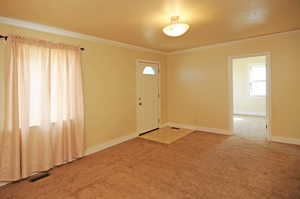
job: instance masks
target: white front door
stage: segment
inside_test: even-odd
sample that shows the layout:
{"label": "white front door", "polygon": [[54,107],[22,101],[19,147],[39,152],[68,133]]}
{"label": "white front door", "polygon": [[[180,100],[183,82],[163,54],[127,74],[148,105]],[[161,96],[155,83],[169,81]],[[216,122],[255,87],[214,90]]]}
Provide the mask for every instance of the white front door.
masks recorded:
{"label": "white front door", "polygon": [[159,73],[159,68],[158,64],[154,63],[138,62],[137,69],[137,129],[139,134],[159,128],[159,78],[158,71]]}

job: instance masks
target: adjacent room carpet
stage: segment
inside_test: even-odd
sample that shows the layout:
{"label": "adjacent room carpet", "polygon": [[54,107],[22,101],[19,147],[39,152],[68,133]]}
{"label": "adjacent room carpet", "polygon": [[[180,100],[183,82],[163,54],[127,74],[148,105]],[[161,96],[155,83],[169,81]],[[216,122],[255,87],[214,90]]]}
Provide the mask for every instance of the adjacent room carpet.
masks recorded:
{"label": "adjacent room carpet", "polygon": [[79,160],[52,170],[50,176],[33,183],[24,181],[0,187],[0,199],[6,199],[109,199],[197,199],[296,199],[300,198],[300,146],[275,143],[268,143],[261,141],[249,140],[235,136],[225,136],[199,132],[194,132],[170,144],[163,144],[140,138],[134,139],[91,155]]}
{"label": "adjacent room carpet", "polygon": [[193,130],[179,128],[181,129],[176,129],[169,127],[165,127],[148,133],[141,136],[139,137],[146,139],[162,143],[166,144],[170,144],[183,137],[191,133],[192,131]]}

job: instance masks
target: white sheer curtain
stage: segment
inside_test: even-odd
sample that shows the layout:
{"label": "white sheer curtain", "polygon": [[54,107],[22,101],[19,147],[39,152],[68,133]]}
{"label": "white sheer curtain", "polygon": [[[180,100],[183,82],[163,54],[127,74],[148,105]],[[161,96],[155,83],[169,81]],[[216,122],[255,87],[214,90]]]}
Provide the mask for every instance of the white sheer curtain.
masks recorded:
{"label": "white sheer curtain", "polygon": [[78,47],[35,40],[14,36],[9,36],[8,43],[8,50],[9,58],[6,67],[6,73],[4,123],[4,130],[0,134],[0,181],[12,181],[27,177],[36,172],[46,170],[56,165],[62,164],[83,156],[84,150],[84,114],[81,71],[80,56],[80,48]]}

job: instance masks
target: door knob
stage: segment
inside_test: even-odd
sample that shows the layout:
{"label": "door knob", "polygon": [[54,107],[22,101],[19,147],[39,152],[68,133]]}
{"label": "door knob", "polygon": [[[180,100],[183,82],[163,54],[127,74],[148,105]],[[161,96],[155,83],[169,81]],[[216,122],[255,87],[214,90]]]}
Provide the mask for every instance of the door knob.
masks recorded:
{"label": "door knob", "polygon": [[142,102],[139,102],[138,105],[141,106],[142,104]]}

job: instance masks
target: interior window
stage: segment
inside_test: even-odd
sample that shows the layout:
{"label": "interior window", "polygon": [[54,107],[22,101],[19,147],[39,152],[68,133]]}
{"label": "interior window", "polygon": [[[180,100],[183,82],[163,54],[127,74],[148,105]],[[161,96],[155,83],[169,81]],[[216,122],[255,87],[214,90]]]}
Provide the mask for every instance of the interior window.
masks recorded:
{"label": "interior window", "polygon": [[250,88],[249,90],[250,92],[250,96],[266,96],[266,66],[262,64],[263,65],[252,65],[250,68],[250,80],[249,84]]}

